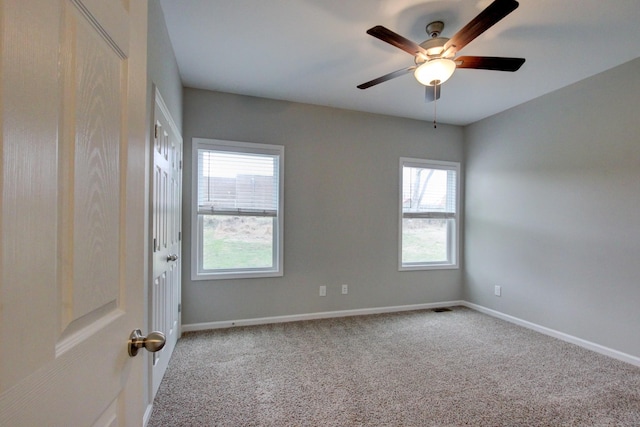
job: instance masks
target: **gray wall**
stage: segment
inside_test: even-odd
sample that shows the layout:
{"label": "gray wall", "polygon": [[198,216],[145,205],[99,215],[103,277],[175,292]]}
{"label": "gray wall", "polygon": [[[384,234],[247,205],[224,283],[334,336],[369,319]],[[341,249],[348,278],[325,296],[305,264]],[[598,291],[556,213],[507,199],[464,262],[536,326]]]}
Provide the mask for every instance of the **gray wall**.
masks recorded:
{"label": "gray wall", "polygon": [[[461,297],[462,270],[441,270],[413,272],[397,272],[399,158],[403,156],[455,161],[463,161],[462,128],[443,125],[434,130],[430,123],[307,105],[185,88],[184,93],[184,140],[185,144],[183,246],[183,324],[352,309],[367,308],[456,300]],[[191,252],[191,140],[196,137],[285,145],[285,181],[284,278],[204,281],[191,281],[189,269]],[[328,286],[326,298],[317,296],[320,284]],[[349,295],[340,295],[340,285],[349,284]]]}
{"label": "gray wall", "polygon": [[[148,69],[149,85],[155,84],[158,88],[180,132],[182,129],[183,90],[178,67],[165,23],[165,18],[159,0],[148,0]],[[153,98],[149,98],[151,103],[151,113],[153,113]]]}
{"label": "gray wall", "polygon": [[[466,161],[466,231],[465,300],[636,356],[640,354],[640,59],[626,64],[474,124],[465,129]],[[502,286],[503,297],[493,296],[494,285]]]}

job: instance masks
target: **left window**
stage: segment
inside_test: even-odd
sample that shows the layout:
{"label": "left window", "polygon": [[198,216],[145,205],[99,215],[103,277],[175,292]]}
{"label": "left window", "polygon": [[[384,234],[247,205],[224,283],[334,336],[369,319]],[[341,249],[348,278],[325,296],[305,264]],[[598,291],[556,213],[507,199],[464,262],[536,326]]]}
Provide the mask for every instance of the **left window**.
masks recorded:
{"label": "left window", "polygon": [[195,138],[193,142],[193,208],[192,229],[192,280],[283,276],[283,190],[284,146]]}

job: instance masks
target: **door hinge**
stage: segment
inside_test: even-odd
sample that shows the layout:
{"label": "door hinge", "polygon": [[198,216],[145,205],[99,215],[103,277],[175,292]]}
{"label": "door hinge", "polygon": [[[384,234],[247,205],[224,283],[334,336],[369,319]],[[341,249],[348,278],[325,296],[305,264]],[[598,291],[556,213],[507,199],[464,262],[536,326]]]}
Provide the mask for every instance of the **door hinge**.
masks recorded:
{"label": "door hinge", "polygon": [[180,160],[179,163],[179,168],[181,171],[182,167],[182,160]]}
{"label": "door hinge", "polygon": [[181,241],[181,232],[178,232],[178,240]]}
{"label": "door hinge", "polygon": [[158,136],[158,127],[157,123],[154,127],[154,136],[157,140]]}
{"label": "door hinge", "polygon": [[178,306],[178,311],[180,314],[181,310],[181,303],[179,303]]}
{"label": "door hinge", "polygon": [[157,249],[157,240],[155,237],[153,240],[153,251],[155,252]]}

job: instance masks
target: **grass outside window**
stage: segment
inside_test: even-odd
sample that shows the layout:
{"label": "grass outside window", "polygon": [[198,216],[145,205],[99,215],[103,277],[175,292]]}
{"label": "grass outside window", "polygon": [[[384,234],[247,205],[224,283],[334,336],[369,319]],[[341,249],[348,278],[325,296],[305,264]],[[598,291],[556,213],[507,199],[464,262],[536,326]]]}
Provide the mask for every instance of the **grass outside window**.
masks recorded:
{"label": "grass outside window", "polygon": [[272,268],[274,263],[273,256],[273,218],[242,216],[217,216],[211,215],[203,218],[203,270],[223,270],[249,268]]}

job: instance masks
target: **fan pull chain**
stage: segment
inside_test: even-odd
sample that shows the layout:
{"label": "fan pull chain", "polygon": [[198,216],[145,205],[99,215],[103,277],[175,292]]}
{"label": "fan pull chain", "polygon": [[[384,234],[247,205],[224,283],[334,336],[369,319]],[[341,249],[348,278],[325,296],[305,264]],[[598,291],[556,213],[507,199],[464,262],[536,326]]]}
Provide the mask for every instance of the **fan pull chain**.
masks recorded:
{"label": "fan pull chain", "polygon": [[436,128],[437,128],[436,122],[437,112],[437,85],[433,84],[434,90],[434,116],[433,127]]}

